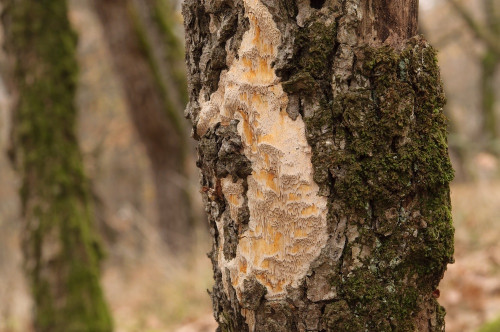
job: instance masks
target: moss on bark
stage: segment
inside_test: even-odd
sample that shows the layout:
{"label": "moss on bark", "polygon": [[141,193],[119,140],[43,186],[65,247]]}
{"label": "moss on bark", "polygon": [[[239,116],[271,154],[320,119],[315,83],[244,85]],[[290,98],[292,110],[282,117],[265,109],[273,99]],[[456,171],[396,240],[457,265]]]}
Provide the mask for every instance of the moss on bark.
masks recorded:
{"label": "moss on bark", "polygon": [[[447,264],[453,262],[453,232],[448,184],[454,176],[447,152],[446,131],[447,124],[442,110],[445,101],[434,51],[420,36],[408,41],[402,52],[390,47],[371,48],[367,47],[357,52],[353,76],[363,77],[370,83],[365,87],[358,87],[338,94],[331,104],[320,102],[324,107],[306,121],[308,137],[312,146],[331,146],[331,151],[321,147],[316,154],[322,157],[312,159],[315,169],[315,179],[330,179],[330,214],[334,220],[341,216],[348,216],[348,226],[355,234],[345,247],[339,275],[333,270],[329,277],[341,300],[328,305],[324,317],[327,330],[358,331],[362,329],[381,331],[413,331],[417,329],[416,318],[424,307],[431,313],[430,331],[439,331],[444,328],[444,312],[432,295],[441,280]],[[330,128],[333,133],[333,144],[324,144],[327,139],[321,133],[323,128]]]}
{"label": "moss on bark", "polygon": [[14,137],[18,164],[22,177],[21,191],[25,229],[23,245],[25,256],[25,266],[30,282],[35,304],[35,327],[37,331],[112,331],[112,321],[99,282],[99,263],[104,255],[93,229],[88,182],[84,174],[81,154],[78,147],[75,132],[75,125],[77,114],[74,102],[78,69],[75,55],[77,38],[68,21],[66,0],[43,1],[25,0],[9,3],[4,18],[7,35],[7,47],[16,60],[14,76],[19,94],[19,98],[14,120]]}
{"label": "moss on bark", "polygon": [[[419,36],[408,41],[402,51],[386,46],[377,48],[365,47],[356,52],[349,88],[332,98],[330,93],[320,93],[322,78],[315,78],[297,88],[297,80],[288,80],[294,85],[285,86],[290,94],[298,95],[305,110],[306,136],[313,150],[314,179],[328,189],[333,230],[342,216],[348,216],[348,226],[354,234],[345,247],[339,273],[334,268],[328,277],[341,300],[327,304],[323,318],[326,330],[358,331],[364,329],[380,331],[415,331],[416,317],[421,314],[422,307],[428,308],[433,319],[429,327],[434,332],[444,328],[444,311],[432,296],[442,277],[448,263],[453,262],[453,232],[448,184],[453,179],[453,171],[448,157],[446,135],[447,122],[442,111],[445,101],[434,50]],[[297,68],[314,68],[317,62],[313,61],[309,66],[302,65]],[[302,53],[301,63],[310,55]],[[320,29],[322,35],[329,29]],[[308,114],[307,109],[315,110]]]}

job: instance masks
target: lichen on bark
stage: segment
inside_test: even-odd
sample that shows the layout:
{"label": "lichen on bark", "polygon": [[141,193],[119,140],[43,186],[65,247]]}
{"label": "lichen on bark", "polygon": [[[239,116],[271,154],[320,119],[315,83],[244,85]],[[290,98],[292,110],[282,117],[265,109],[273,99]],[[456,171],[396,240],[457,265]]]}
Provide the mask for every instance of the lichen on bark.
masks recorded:
{"label": "lichen on bark", "polygon": [[104,253],[94,231],[88,183],[83,170],[82,157],[78,147],[75,132],[75,125],[77,114],[74,102],[78,69],[75,55],[77,38],[68,21],[66,0],[46,1],[23,0],[5,2],[3,21],[6,31],[6,47],[15,61],[13,76],[19,96],[14,116],[13,136],[17,166],[22,176],[21,197],[25,231],[23,235],[24,264],[35,303],[34,324],[36,331],[112,331],[112,320],[99,283],[99,265]]}

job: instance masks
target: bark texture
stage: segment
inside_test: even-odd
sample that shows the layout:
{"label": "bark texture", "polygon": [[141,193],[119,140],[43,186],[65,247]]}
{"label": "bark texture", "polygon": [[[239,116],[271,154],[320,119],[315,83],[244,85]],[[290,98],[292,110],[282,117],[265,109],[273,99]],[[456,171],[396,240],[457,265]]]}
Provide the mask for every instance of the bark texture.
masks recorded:
{"label": "bark texture", "polygon": [[187,98],[185,79],[182,61],[182,46],[177,40],[170,21],[171,17],[167,17],[169,3],[161,0],[136,1],[131,0],[98,0],[93,3],[104,27],[104,32],[111,50],[116,68],[126,94],[133,123],[145,147],[151,163],[156,191],[159,221],[166,242],[172,250],[181,250],[192,232],[193,221],[189,196],[186,189],[185,157],[190,146],[186,141],[187,131],[181,115]]}
{"label": "bark texture", "polygon": [[453,239],[449,187],[453,174],[447,151],[446,122],[442,109],[445,101],[434,51],[422,37],[416,36],[417,1],[361,1],[357,0],[293,1],[265,0],[207,1],[185,0],[184,7],[190,101],[186,112],[193,122],[195,136],[199,141],[199,166],[202,172],[202,190],[213,238],[212,258],[215,282],[212,294],[215,316],[221,331],[444,331],[444,310],[437,302],[439,284],[448,263],[453,262]]}
{"label": "bark texture", "polygon": [[101,248],[94,231],[88,182],[83,171],[82,159],[75,135],[76,108],[74,102],[78,70],[75,55],[77,38],[70,26],[67,16],[67,5],[65,0],[44,1],[19,0],[4,2],[3,22],[5,26],[7,48],[11,56],[16,60],[13,73],[19,98],[15,113],[13,131],[15,154],[22,179],[21,196],[25,227],[23,243],[25,264],[35,305],[34,320],[35,330],[43,332],[84,331],[112,331],[112,321],[99,282],[99,263],[103,255]]}

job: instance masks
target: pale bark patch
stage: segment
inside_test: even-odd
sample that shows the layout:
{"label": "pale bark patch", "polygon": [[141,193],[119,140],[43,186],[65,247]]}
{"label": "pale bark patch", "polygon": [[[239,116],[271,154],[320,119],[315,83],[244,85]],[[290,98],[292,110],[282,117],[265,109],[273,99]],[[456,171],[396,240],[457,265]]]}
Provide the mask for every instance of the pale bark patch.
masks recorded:
{"label": "pale bark patch", "polygon": [[[253,277],[267,288],[267,300],[284,299],[288,287],[298,287],[308,271],[311,263],[318,257],[327,240],[327,198],[318,195],[319,188],[313,179],[313,169],[311,161],[311,149],[306,140],[304,123],[300,115],[293,121],[286,112],[288,99],[271,64],[276,58],[281,41],[281,35],[267,7],[259,0],[244,0],[245,12],[251,27],[245,33],[238,53],[240,57],[232,62],[227,72],[222,73],[218,90],[212,94],[209,101],[200,100],[201,110],[196,130],[200,136],[217,123],[224,125],[235,119],[239,120],[238,130],[243,142],[243,153],[251,162],[253,172],[247,179],[248,187],[247,194],[250,217],[247,230],[240,235],[236,257],[228,262],[223,255],[223,245],[219,246],[218,263],[223,275],[222,281],[227,280],[226,270],[230,272],[230,279],[240,301],[244,288],[244,280]],[[237,212],[244,200],[242,181],[233,183],[229,177],[222,180],[222,190],[229,207],[231,218],[238,223]],[[224,238],[224,228],[217,222],[220,239]],[[229,285],[224,285],[227,294]]]}

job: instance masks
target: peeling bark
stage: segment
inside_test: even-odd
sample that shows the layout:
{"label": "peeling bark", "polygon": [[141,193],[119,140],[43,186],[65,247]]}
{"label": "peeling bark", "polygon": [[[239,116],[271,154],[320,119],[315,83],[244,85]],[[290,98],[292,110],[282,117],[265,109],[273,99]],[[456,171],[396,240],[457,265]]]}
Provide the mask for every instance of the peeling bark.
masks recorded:
{"label": "peeling bark", "polygon": [[[216,283],[211,294],[220,331],[444,331],[444,311],[433,295],[453,254],[453,229],[450,216],[449,183],[454,175],[447,155],[446,124],[442,109],[445,102],[434,51],[422,37],[416,36],[417,1],[394,1],[384,7],[385,1],[334,0],[312,1],[248,0],[198,2],[186,0],[184,5],[190,97],[187,115],[193,122],[195,138],[200,140],[198,165],[201,169],[203,193],[213,238],[212,258]],[[227,32],[222,23],[230,17],[244,23]],[[233,142],[230,156],[225,153],[224,136],[229,131]],[[215,53],[218,65],[214,67],[211,62]]]}

